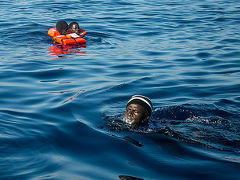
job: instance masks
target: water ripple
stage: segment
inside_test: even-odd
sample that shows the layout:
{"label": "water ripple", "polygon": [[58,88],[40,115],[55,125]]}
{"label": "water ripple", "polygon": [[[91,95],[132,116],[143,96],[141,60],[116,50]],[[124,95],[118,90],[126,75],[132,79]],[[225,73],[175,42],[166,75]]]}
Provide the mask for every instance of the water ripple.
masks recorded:
{"label": "water ripple", "polygon": [[[236,0],[204,1],[155,1],[142,1],[136,0],[129,2],[123,0],[113,1],[49,1],[44,0],[16,1],[3,0],[1,4],[0,15],[0,28],[2,35],[0,42],[0,102],[0,143],[0,179],[116,179],[120,178],[159,179],[226,179],[238,180],[239,170],[239,109],[240,105],[239,88],[239,54],[239,27],[240,7]],[[126,125],[122,119],[128,99],[135,94],[147,95],[153,101],[153,115],[148,127],[133,128]],[[52,39],[47,34],[48,29],[54,26],[59,19],[69,22],[76,21],[89,33],[85,36],[87,43],[82,46],[63,47],[52,45]]]}

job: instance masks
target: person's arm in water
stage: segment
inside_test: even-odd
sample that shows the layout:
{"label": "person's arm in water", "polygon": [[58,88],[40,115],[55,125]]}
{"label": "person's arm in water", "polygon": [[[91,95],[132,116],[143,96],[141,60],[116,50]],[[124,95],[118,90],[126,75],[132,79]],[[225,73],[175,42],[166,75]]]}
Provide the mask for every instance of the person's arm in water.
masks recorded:
{"label": "person's arm in water", "polygon": [[79,29],[79,35],[81,38],[85,36],[87,33],[86,31],[80,28]]}

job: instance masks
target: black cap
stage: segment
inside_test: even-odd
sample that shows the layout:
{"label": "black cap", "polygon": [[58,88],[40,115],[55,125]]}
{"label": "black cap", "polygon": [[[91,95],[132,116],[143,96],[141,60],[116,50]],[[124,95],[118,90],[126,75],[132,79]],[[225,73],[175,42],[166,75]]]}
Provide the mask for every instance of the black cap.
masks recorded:
{"label": "black cap", "polygon": [[127,104],[127,106],[131,104],[138,104],[142,106],[146,109],[149,116],[151,115],[152,111],[152,104],[151,100],[147,97],[142,95],[135,95],[131,97]]}
{"label": "black cap", "polygon": [[76,22],[71,22],[69,25],[69,27],[72,27],[75,23],[78,27],[79,29],[79,24]]}

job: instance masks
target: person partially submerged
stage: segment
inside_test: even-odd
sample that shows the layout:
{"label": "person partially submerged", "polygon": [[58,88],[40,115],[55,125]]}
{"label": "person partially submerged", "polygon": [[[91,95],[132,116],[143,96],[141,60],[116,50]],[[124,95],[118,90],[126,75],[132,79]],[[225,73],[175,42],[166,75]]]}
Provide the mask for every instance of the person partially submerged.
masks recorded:
{"label": "person partially submerged", "polygon": [[66,21],[58,21],[56,24],[56,29],[61,35],[65,35],[68,34],[69,28],[69,27]]}
{"label": "person partially submerged", "polygon": [[128,102],[126,107],[126,111],[124,116],[124,120],[127,124],[132,125],[143,125],[147,124],[149,120],[152,113],[152,104],[151,100],[147,97],[142,95],[133,95]]}
{"label": "person partially submerged", "polygon": [[78,23],[76,22],[71,22],[68,27],[69,27],[69,31],[67,32],[71,33],[75,33],[81,37],[83,37],[88,33],[86,31],[80,28]]}

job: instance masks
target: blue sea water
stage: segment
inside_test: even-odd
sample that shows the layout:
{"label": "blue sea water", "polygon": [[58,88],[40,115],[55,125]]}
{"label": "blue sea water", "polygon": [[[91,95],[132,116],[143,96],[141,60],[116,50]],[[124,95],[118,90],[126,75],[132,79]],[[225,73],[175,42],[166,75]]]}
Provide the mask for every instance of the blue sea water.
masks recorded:
{"label": "blue sea water", "polygon": [[[1,0],[0,5],[0,88],[0,180],[22,179],[41,180],[117,179],[176,180],[204,179],[235,180],[240,178],[240,32],[240,2],[236,0],[187,0],[183,1],[165,0],[132,0],[128,1],[120,0],[93,1],[89,0],[52,1],[40,0]],[[62,49],[53,45],[52,40],[47,34],[48,29],[55,26],[57,20],[78,21],[81,28],[88,32],[85,45],[68,49]],[[149,97],[153,104],[153,114],[147,127],[130,127],[123,123],[122,119],[128,99],[135,94],[142,94]]]}

